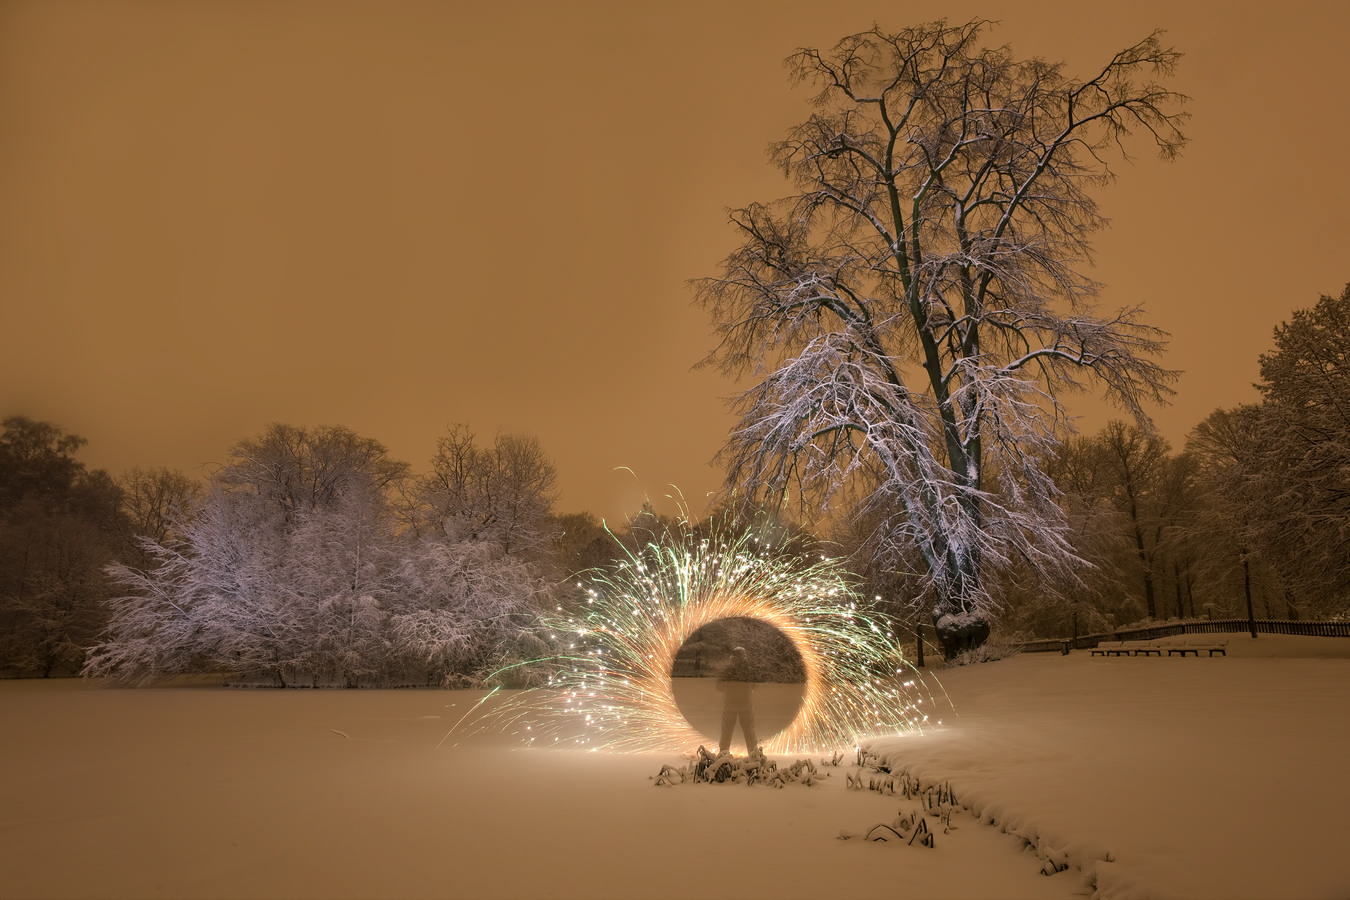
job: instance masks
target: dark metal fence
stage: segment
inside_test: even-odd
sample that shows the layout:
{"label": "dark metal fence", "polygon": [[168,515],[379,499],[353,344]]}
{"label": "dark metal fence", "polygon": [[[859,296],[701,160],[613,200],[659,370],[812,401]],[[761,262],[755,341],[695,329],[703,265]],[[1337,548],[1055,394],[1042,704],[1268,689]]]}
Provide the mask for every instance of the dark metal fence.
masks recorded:
{"label": "dark metal fence", "polygon": [[1065,652],[1067,648],[1080,649],[1093,649],[1102,641],[1145,641],[1188,634],[1235,633],[1251,632],[1253,624],[1257,633],[1329,637],[1350,637],[1350,621],[1318,621],[1270,619],[1223,619],[1219,620],[1198,620],[1120,629],[1110,632],[1077,636],[1077,640],[1069,638],[1044,639],[1022,642],[1019,646],[1022,652]]}

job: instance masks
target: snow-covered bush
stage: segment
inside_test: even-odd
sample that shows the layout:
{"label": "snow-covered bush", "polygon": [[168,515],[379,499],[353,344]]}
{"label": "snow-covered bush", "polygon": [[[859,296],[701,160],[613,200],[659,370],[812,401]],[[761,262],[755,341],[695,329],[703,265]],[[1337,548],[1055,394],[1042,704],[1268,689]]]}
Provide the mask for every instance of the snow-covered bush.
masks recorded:
{"label": "snow-covered bush", "polygon": [[947,666],[962,666],[994,661],[1010,657],[1020,652],[1020,644],[1005,634],[995,632],[986,642],[979,646],[965,651],[946,661]]}
{"label": "snow-covered bush", "polygon": [[383,448],[340,429],[313,433],[276,427],[261,441],[240,444],[250,455],[223,470],[196,505],[178,512],[169,537],[141,541],[148,565],[138,568],[118,563],[107,570],[123,593],[110,602],[110,624],[85,661],[84,674],[136,683],[178,673],[213,671],[247,683],[349,687],[410,684],[477,683],[487,674],[541,654],[536,611],[551,592],[536,563],[510,552],[500,540],[401,531],[386,496],[386,482],[401,468],[383,461]]}

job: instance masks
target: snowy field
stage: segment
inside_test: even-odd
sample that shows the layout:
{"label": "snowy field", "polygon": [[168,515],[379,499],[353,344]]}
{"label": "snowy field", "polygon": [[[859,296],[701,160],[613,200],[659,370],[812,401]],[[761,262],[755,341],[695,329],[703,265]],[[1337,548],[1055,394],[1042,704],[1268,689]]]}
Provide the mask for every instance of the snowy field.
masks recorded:
{"label": "snowy field", "polygon": [[[891,820],[913,802],[848,786],[854,753],[816,786],[655,785],[652,778],[679,753],[632,755],[520,748],[512,735],[446,733],[481,695],[472,692],[228,690],[209,686],[122,690],[75,682],[0,682],[0,898],[56,897],[293,898],[543,897],[584,898],[1068,898],[1096,894],[1108,898],[1347,898],[1350,889],[1350,639],[1233,636],[1228,658],[1110,658],[1038,654],[946,672],[939,676],[958,713],[922,735],[875,738],[870,748],[926,780],[949,781],[968,811],[953,814],[949,831],[933,817],[935,848],[839,839]],[[1048,861],[1073,864],[1059,875],[1041,875]]]}

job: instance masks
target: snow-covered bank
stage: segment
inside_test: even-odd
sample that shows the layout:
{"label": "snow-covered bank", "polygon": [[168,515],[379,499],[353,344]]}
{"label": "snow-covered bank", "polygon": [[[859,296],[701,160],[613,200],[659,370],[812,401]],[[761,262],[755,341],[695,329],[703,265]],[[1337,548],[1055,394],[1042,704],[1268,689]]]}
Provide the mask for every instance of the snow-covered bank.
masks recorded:
{"label": "snow-covered bank", "polygon": [[817,786],[653,785],[653,775],[680,756],[521,749],[515,736],[445,734],[480,695],[468,691],[249,691],[212,688],[104,689],[78,682],[0,682],[0,897],[491,897],[686,898],[897,897],[1068,898],[1085,889],[1077,871],[1042,877],[1039,860],[999,828],[1008,825],[1090,862],[1109,851],[1116,861],[1095,868],[1104,897],[1343,897],[1350,893],[1350,867],[1339,849],[1350,804],[1346,711],[1350,706],[1350,659],[1253,658],[1237,645],[1228,659],[1025,656],[942,675],[961,716],[923,735],[871,742],[926,776],[946,778],[999,829],[959,815],[934,849],[836,839],[894,817],[899,801],[846,787],[844,768]]}
{"label": "snow-covered bank", "polygon": [[1350,896],[1350,860],[1343,846],[1350,807],[1350,642],[1344,639],[1233,635],[1227,658],[1093,658],[1088,653],[1031,655],[948,673],[943,679],[961,713],[948,726],[920,737],[879,739],[873,745],[893,762],[928,778],[950,779],[975,813],[1068,858],[1093,876],[1103,898],[1325,898]]}

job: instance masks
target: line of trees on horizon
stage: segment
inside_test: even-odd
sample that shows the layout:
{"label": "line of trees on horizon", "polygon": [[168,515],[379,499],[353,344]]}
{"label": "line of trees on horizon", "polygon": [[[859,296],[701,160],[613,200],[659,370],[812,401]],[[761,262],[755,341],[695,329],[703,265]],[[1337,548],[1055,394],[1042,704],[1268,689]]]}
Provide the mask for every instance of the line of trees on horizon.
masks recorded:
{"label": "line of trees on horizon", "polygon": [[[116,479],[75,459],[83,441],[51,424],[15,415],[4,420],[0,455],[0,674],[29,677],[84,674],[138,682],[183,672],[224,672],[259,683],[344,685],[473,683],[500,666],[545,651],[533,626],[538,611],[575,600],[577,573],[607,565],[676,522],[644,508],[613,535],[590,513],[554,510],[556,468],[536,439],[505,434],[484,445],[463,425],[449,429],[423,475],[390,458],[382,445],[340,426],[309,429],[279,424],[234,446],[228,463],[204,482],[171,470],[133,470]],[[1324,297],[1275,329],[1274,350],[1260,357],[1262,402],[1213,411],[1175,452],[1157,433],[1118,421],[1093,434],[1067,436],[1043,464],[1054,481],[1079,567],[1068,575],[1026,563],[1001,583],[997,628],[1010,637],[1063,637],[1159,619],[1252,614],[1293,618],[1346,618],[1350,610],[1350,381],[1350,291]],[[901,635],[923,619],[921,577],[874,550],[873,522],[837,515],[794,525],[848,558],[863,590],[886,604]]]}
{"label": "line of trees on horizon", "polygon": [[556,512],[556,468],[535,437],[503,434],[484,444],[462,424],[448,428],[423,474],[390,457],[382,444],[342,426],[306,428],[278,423],[232,447],[225,465],[201,481],[169,469],[133,469],[119,479],[86,468],[73,456],[85,442],[49,423],[11,415],[0,435],[0,480],[6,502],[0,529],[0,675],[28,677],[81,674],[136,684],[182,673],[223,673],[235,681],[279,686],[474,685],[493,672],[550,652],[538,613],[585,598],[579,574],[626,559],[678,523],[645,505],[613,531],[588,512]]}
{"label": "line of trees on horizon", "polygon": [[[1034,559],[1024,559],[997,582],[996,626],[1008,638],[1071,637],[1167,619],[1244,617],[1350,619],[1350,342],[1350,287],[1337,296],[1324,295],[1310,308],[1300,309],[1274,330],[1274,348],[1260,356],[1259,402],[1215,410],[1190,431],[1182,448],[1173,448],[1155,429],[1114,420],[1094,434],[1066,434],[1039,463],[1052,479],[1076,566],[1038,568]],[[920,590],[920,580],[863,553],[857,558],[872,591],[901,599]],[[862,521],[853,530],[866,534],[871,524]]]}
{"label": "line of trees on horizon", "polygon": [[531,653],[530,625],[539,606],[557,598],[564,570],[593,566],[610,536],[590,514],[556,515],[552,509],[557,470],[534,438],[504,435],[483,446],[465,426],[454,426],[441,438],[427,474],[415,475],[377,442],[338,425],[311,429],[279,424],[232,447],[229,462],[202,482],[169,469],[133,469],[120,479],[86,469],[73,455],[85,441],[44,422],[13,415],[0,435],[0,490],[5,502],[0,531],[0,674],[28,676],[87,674],[138,682],[180,672],[209,671],[278,684],[444,683],[454,678],[473,680],[516,655]]}

